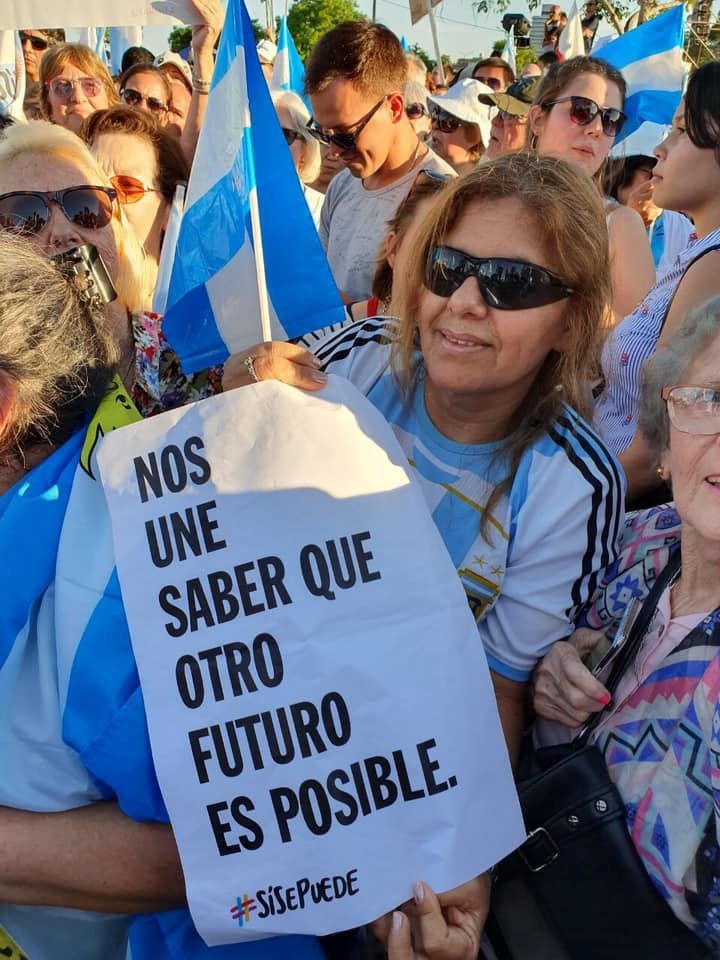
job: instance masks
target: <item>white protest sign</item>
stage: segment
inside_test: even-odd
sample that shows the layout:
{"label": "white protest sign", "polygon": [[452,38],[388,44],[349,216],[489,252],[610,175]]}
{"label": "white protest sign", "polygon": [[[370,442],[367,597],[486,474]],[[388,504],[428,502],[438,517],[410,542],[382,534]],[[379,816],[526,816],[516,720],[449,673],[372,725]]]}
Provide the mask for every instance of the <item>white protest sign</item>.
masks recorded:
{"label": "white protest sign", "polygon": [[119,576],[145,701],[155,765],[182,859],[191,913],[200,934],[210,946],[277,933],[329,933],[368,922],[412,896],[412,882],[422,878],[440,892],[485,871],[525,838],[484,654],[462,587],[417,485],[410,482],[402,452],[384,418],[349,383],[334,376],[320,394],[309,394],[276,382],[259,383],[125,428],[103,439],[99,460],[113,523]]}
{"label": "white protest sign", "polygon": [[36,29],[62,27],[86,27],[90,25],[113,26],[166,25],[170,28],[176,25],[197,23],[198,14],[190,0],[94,0],[90,6],[86,0],[57,0],[50,8],[45,0],[4,0],[0,6],[0,29]]}

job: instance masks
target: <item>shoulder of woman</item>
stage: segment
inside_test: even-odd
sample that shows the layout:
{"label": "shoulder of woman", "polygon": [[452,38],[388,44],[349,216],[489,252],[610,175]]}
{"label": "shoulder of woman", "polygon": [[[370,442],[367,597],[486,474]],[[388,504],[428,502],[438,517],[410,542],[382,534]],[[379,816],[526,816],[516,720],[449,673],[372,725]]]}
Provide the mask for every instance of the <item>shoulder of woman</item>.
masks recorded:
{"label": "shoulder of woman", "polygon": [[686,314],[712,297],[720,294],[720,249],[712,249],[690,264],[681,277],[667,315],[660,342],[665,342]]}
{"label": "shoulder of woman", "polygon": [[630,237],[635,238],[640,235],[646,237],[645,227],[641,217],[635,210],[621,204],[617,204],[607,212],[607,223],[611,241],[615,238]]}

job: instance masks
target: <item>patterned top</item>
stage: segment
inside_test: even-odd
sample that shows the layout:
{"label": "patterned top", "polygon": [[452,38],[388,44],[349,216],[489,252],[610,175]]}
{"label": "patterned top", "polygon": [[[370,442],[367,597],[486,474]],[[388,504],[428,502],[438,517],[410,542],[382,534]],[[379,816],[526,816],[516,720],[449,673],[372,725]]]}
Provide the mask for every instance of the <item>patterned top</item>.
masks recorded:
{"label": "patterned top", "polygon": [[136,377],[132,392],[132,398],[142,416],[146,418],[213,395],[221,391],[223,367],[219,365],[189,376],[183,374],[178,357],[169,345],[162,331],[162,317],[154,312],[131,316],[136,355]]}
{"label": "patterned top", "polygon": [[[464,586],[492,670],[509,679],[523,681],[552,643],[571,633],[573,617],[594,593],[602,570],[616,558],[622,525],[624,488],[620,468],[600,440],[573,410],[565,408],[549,432],[526,450],[506,495],[500,498],[490,514],[486,509],[493,488],[506,477],[507,466],[499,443],[460,444],[439,433],[426,411],[422,375],[411,401],[405,400],[389,367],[390,342],[398,321],[388,318],[371,318],[309,334],[299,342],[314,352],[327,371],[347,377],[385,415],[401,445]],[[486,536],[480,524],[485,516]]]}
{"label": "patterned top", "polygon": [[639,405],[640,375],[642,364],[655,350],[669,306],[683,276],[691,264],[709,249],[720,246],[720,228],[694,242],[679,254],[673,267],[663,275],[634,312],[619,322],[607,339],[602,355],[602,368],[606,385],[596,404],[593,424],[613,452],[618,455],[628,447],[635,433]]}
{"label": "patterned top", "polygon": [[[634,681],[618,691],[615,708],[597,730],[596,741],[625,803],[630,834],[651,878],[676,915],[720,955],[720,608],[692,619],[670,620],[669,597],[666,590],[648,632],[658,647],[654,660],[645,658],[644,643],[637,661],[647,659]],[[600,597],[583,622],[595,628],[615,626],[633,597],[644,598],[673,551],[679,549],[680,520],[671,507],[656,507],[628,518],[623,553],[606,575]],[[679,642],[669,653],[665,634],[674,630]]]}

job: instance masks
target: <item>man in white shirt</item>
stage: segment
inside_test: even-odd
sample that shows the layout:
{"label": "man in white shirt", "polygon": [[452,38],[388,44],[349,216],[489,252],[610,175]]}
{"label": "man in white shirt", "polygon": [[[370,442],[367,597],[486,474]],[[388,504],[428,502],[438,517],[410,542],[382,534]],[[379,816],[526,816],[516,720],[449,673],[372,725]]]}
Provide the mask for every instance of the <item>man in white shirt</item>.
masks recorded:
{"label": "man in white shirt", "polygon": [[407,65],[398,37],[382,25],[359,21],[342,23],[323,36],[312,51],[305,70],[305,87],[313,108],[310,131],[340,157],[346,168],[330,182],[321,214],[320,235],[337,285],[347,302],[369,298],[378,250],[391,218],[421,169],[451,175],[454,171],[419,140],[405,112],[403,94]]}

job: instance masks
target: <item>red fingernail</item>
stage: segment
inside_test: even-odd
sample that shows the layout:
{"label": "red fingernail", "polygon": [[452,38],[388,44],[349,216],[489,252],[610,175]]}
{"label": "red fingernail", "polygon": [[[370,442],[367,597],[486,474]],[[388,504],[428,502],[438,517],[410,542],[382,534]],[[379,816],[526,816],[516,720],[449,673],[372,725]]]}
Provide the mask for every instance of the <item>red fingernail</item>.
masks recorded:
{"label": "red fingernail", "polygon": [[608,694],[604,694],[603,696],[599,698],[599,702],[604,706],[608,705],[611,701],[611,696]]}

